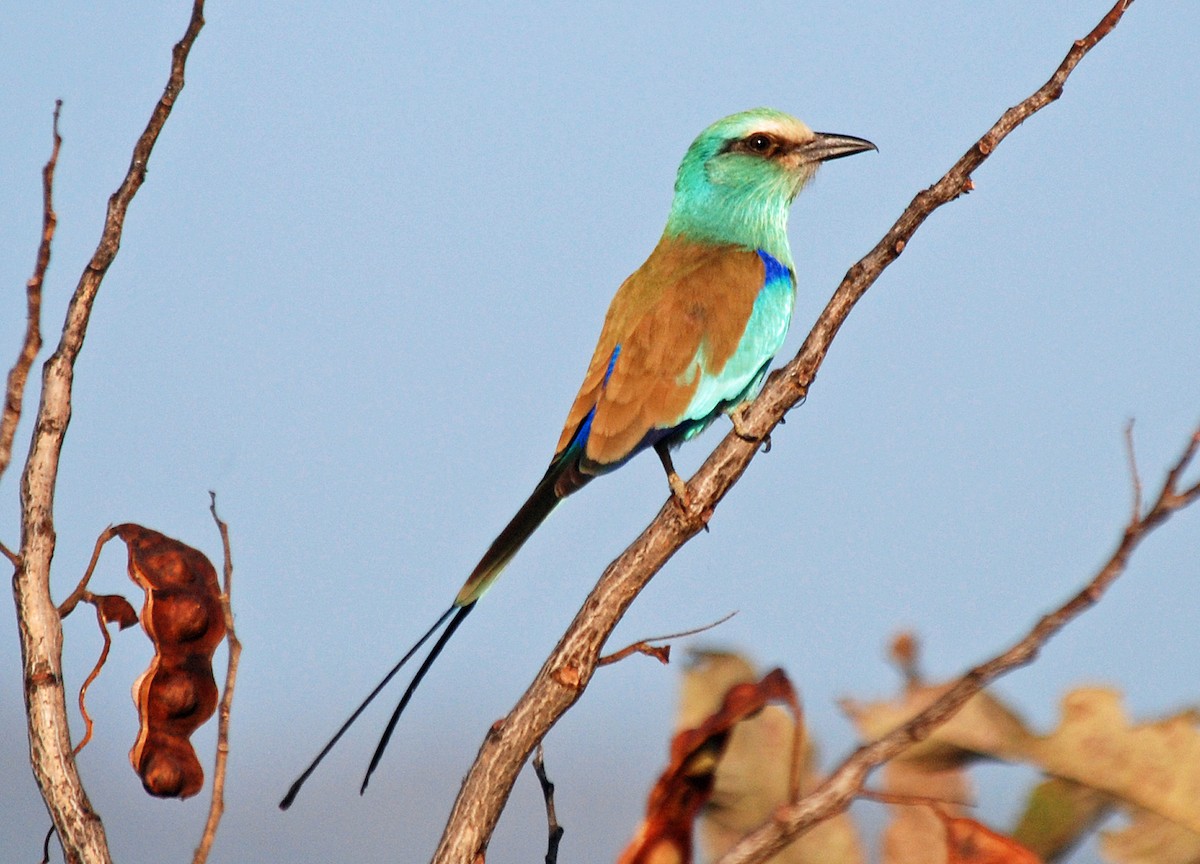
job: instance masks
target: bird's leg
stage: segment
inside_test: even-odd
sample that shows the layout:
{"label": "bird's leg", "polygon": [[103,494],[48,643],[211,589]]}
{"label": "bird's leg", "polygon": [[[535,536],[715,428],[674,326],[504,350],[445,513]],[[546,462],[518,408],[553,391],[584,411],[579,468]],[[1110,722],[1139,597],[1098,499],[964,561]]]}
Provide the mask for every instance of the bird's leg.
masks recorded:
{"label": "bird's leg", "polygon": [[745,415],[748,403],[742,403],[725,412],[732,423],[734,433],[743,440],[752,443],[762,443],[764,453],[771,451],[771,434],[761,438],[750,433],[747,429],[745,423]]}
{"label": "bird's leg", "polygon": [[690,510],[691,502],[685,483],[675,470],[668,446],[666,441],[660,441],[654,444],[654,448],[664,468],[671,491],[678,505],[685,511]]}

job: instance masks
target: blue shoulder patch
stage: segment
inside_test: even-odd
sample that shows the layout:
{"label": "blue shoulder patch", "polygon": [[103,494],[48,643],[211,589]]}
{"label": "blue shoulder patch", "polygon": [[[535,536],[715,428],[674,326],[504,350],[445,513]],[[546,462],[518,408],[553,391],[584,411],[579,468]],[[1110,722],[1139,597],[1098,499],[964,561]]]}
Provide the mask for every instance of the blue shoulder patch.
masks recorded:
{"label": "blue shoulder patch", "polygon": [[790,281],[791,276],[788,268],[770,254],[760,248],[757,253],[764,264],[765,269],[764,284],[765,285],[778,280],[786,280]]}

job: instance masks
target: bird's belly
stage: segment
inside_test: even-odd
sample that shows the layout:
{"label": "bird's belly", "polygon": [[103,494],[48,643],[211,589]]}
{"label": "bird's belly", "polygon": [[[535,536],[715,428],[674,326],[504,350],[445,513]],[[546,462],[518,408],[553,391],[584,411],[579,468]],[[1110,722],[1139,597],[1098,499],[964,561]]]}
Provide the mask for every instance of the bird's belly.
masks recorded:
{"label": "bird's belly", "polygon": [[794,306],[794,291],[790,278],[770,280],[763,288],[756,299],[744,332],[735,350],[719,370],[712,369],[702,347],[685,375],[690,377],[698,374],[700,379],[695,392],[687,407],[672,426],[679,427],[682,434],[679,440],[691,438],[711,422],[717,415],[757,396],[770,362],[784,341]]}

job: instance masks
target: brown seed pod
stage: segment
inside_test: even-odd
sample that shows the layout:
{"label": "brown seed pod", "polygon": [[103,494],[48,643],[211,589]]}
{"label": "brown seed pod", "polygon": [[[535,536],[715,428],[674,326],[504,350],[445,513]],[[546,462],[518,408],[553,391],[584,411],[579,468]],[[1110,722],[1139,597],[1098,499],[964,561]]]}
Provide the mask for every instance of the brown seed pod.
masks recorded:
{"label": "brown seed pod", "polygon": [[130,755],[131,762],[150,795],[185,798],[195,795],[203,786],[204,773],[189,739],[191,734],[215,712],[219,696],[212,669],[212,655],[226,633],[216,569],[201,552],[151,529],[126,522],[112,529],[127,545],[129,553],[128,571],[132,580],[144,589],[146,598],[140,621],[156,649],[151,665],[133,684],[133,697],[140,720],[140,732]]}

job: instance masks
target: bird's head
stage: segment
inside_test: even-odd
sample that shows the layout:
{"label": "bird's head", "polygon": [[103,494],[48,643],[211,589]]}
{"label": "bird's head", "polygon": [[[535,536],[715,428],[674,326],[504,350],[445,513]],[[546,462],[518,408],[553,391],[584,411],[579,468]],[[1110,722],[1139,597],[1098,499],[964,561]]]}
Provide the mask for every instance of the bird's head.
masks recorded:
{"label": "bird's head", "polygon": [[675,186],[675,196],[667,229],[668,233],[706,242],[733,243],[773,251],[771,247],[786,246],[786,220],[790,204],[822,162],[877,148],[870,142],[853,136],[815,132],[798,119],[777,110],[761,108],[735,114],[717,121],[702,132],[690,146],[680,166]]}

